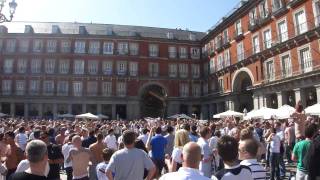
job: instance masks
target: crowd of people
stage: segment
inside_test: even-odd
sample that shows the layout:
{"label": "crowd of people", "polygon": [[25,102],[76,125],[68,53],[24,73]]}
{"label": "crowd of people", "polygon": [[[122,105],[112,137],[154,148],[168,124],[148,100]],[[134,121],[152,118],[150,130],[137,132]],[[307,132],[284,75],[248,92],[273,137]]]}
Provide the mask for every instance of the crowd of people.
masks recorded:
{"label": "crowd of people", "polygon": [[64,171],[68,180],[141,180],[145,179],[176,180],[228,180],[241,179],[245,180],[282,179],[287,175],[288,165],[295,166],[293,176],[297,180],[320,180],[320,141],[319,118],[305,115],[301,103],[297,103],[296,112],[292,114],[291,118],[282,120],[272,119],[267,120],[257,119],[244,121],[233,117],[226,117],[219,120],[211,121],[187,120],[183,119],[167,120],[104,121],[100,120],[44,120],[36,119],[28,120],[16,118],[10,118],[2,119],[0,123],[0,152],[1,162],[0,171],[1,175],[0,179],[17,180],[24,180],[29,179],[40,180],[44,179],[55,180],[60,179],[61,172]]}

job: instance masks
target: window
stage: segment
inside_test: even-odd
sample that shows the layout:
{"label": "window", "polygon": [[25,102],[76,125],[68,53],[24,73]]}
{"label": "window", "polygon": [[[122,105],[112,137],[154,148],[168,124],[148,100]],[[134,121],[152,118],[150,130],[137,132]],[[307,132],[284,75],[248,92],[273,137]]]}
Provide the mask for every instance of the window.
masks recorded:
{"label": "window", "polygon": [[127,62],[123,61],[118,61],[117,64],[117,74],[120,75],[126,75],[127,73]]}
{"label": "window", "polygon": [[136,62],[130,62],[129,66],[130,68],[130,76],[137,76],[138,74],[138,63]]}
{"label": "window", "polygon": [[12,90],[12,81],[10,80],[2,80],[2,94],[5,95],[10,95]]}
{"label": "window", "polygon": [[87,83],[87,95],[90,96],[96,96],[97,94],[97,89],[98,83],[95,81],[90,81],[88,82]]}
{"label": "window", "polygon": [[126,42],[121,42],[119,43],[118,44],[118,53],[121,55],[127,55],[129,50],[128,49],[128,43]]}
{"label": "window", "polygon": [[27,69],[27,59],[19,59],[17,63],[17,72],[22,74],[25,73],[26,73]]}
{"label": "window", "polygon": [[245,59],[244,49],[243,42],[241,42],[237,44],[237,55],[238,61],[241,61]]}
{"label": "window", "polygon": [[274,63],[273,59],[265,62],[265,77],[267,78],[264,78],[268,81],[270,81],[274,80],[275,76],[274,71]]}
{"label": "window", "polygon": [[82,82],[73,82],[73,95],[76,96],[82,96],[82,92],[83,86]]}
{"label": "window", "polygon": [[201,93],[201,88],[199,84],[193,84],[192,87],[192,95],[195,97],[200,97]]}
{"label": "window", "polygon": [[251,10],[249,14],[249,22],[251,26],[252,24],[252,26],[256,24],[257,15],[256,12],[256,8],[255,8]]}
{"label": "window", "polygon": [[69,60],[63,59],[65,60],[60,60],[59,63],[59,73],[62,74],[68,74],[69,72],[70,63]]}
{"label": "window", "polygon": [[139,51],[139,44],[137,43],[130,43],[129,45],[130,51],[130,55],[134,56],[138,55]]}
{"label": "window", "polygon": [[269,28],[267,31],[266,29],[263,33],[264,37],[264,48],[267,49],[271,48],[272,44],[272,40],[271,31]]}
{"label": "window", "polygon": [[295,17],[296,33],[296,35],[302,34],[308,31],[307,22],[305,12],[306,11],[302,10],[294,14]]}
{"label": "window", "polygon": [[284,20],[278,23],[278,33],[279,41],[282,42],[287,41],[288,39],[288,35],[287,24],[285,20]]}
{"label": "window", "polygon": [[180,47],[180,59],[186,59],[188,55],[187,52],[187,48],[185,47]]}
{"label": "window", "polygon": [[32,59],[31,62],[31,73],[41,73],[41,60],[39,59]]}
{"label": "window", "polygon": [[299,50],[299,58],[300,62],[301,70],[303,73],[312,71],[312,60],[311,56],[310,49],[309,47],[306,47]]}
{"label": "window", "polygon": [[23,80],[17,80],[16,83],[16,95],[24,95],[25,93],[25,81]]}
{"label": "window", "polygon": [[103,54],[109,55],[113,55],[114,48],[112,47],[114,47],[114,43],[112,42],[104,42],[103,47]]}
{"label": "window", "polygon": [[292,72],[290,55],[288,54],[281,57],[281,65],[282,77],[285,78],[291,76]]}
{"label": "window", "polygon": [[314,11],[315,23],[317,27],[320,25],[320,1],[318,0],[314,1],[313,0],[314,6],[314,10],[313,8]]}
{"label": "window", "polygon": [[71,41],[66,40],[62,40],[61,43],[61,53],[70,53],[71,51]]}
{"label": "window", "polygon": [[75,46],[74,53],[80,54],[84,54],[85,52],[85,46],[86,42],[84,41],[77,40],[76,42],[75,40]]}
{"label": "window", "polygon": [[169,64],[169,77],[177,77],[177,64]]}
{"label": "window", "polygon": [[92,61],[88,61],[88,73],[92,75],[94,75],[98,73],[98,61],[94,60],[90,60]]}
{"label": "window", "polygon": [[261,18],[265,18],[269,16],[268,1],[269,0],[265,0],[261,2],[259,6],[260,16]]}
{"label": "window", "polygon": [[45,62],[45,73],[49,74],[53,74],[55,71],[55,60],[53,59],[46,59]]}
{"label": "window", "polygon": [[121,96],[120,97],[126,96],[126,83],[124,82],[117,82],[117,88],[116,86],[117,92],[117,96]]}
{"label": "window", "polygon": [[43,40],[37,39],[36,38],[33,42],[33,52],[40,53],[38,52],[42,52],[43,46]]}
{"label": "window", "polygon": [[56,52],[57,45],[57,41],[55,40],[48,40],[47,43],[47,51],[48,53],[52,53]]}
{"label": "window", "polygon": [[279,9],[283,6],[282,4],[282,0],[273,0],[272,8],[273,12],[277,11]]}
{"label": "window", "polygon": [[229,50],[225,50],[224,53],[224,57],[225,67],[226,67],[230,66],[231,62],[230,55],[230,50],[228,49]]}
{"label": "window", "polygon": [[191,65],[192,77],[195,78],[199,78],[200,76],[200,65],[198,64],[193,64]]}
{"label": "window", "polygon": [[5,59],[4,62],[4,67],[3,65],[4,70],[3,68],[4,73],[9,74],[13,72],[13,61],[15,60],[11,59]]}
{"label": "window", "polygon": [[208,94],[208,87],[209,89],[208,84],[209,83],[205,82],[203,84],[203,94],[206,94],[204,95]]}
{"label": "window", "polygon": [[28,52],[29,50],[29,40],[25,39],[21,40],[19,42],[19,52],[24,53]]}
{"label": "window", "polygon": [[4,42],[3,39],[0,39],[0,52],[2,52],[4,46]]}
{"label": "window", "polygon": [[[223,32],[223,44],[225,44],[229,43],[228,30],[229,29],[225,29]],[[200,53],[200,50],[199,51]]]}
{"label": "window", "polygon": [[179,64],[179,75],[181,78],[185,78],[188,77],[188,64]]}
{"label": "window", "polygon": [[89,53],[92,54],[99,54],[100,52],[100,42],[98,41],[91,41],[89,44]]}
{"label": "window", "polygon": [[224,82],[222,78],[220,79],[218,79],[219,87],[219,92],[224,92]]}
{"label": "window", "polygon": [[190,48],[191,58],[194,59],[200,59],[200,48]]}
{"label": "window", "polygon": [[211,74],[213,74],[215,71],[215,60],[216,59],[212,58],[211,57],[209,65],[210,73]]}
{"label": "window", "polygon": [[68,94],[69,85],[68,81],[58,81],[57,86],[57,95],[62,96],[67,96]]}
{"label": "window", "polygon": [[105,96],[111,96],[112,94],[112,82],[103,82],[102,85],[102,95]]}
{"label": "window", "polygon": [[149,56],[152,57],[158,57],[159,50],[159,46],[156,44],[149,44]]}
{"label": "window", "polygon": [[259,37],[257,34],[256,36],[254,36],[252,40],[253,46],[253,53],[255,54],[260,52],[260,48]]}
{"label": "window", "polygon": [[243,33],[242,30],[241,19],[240,19],[238,20],[237,20],[235,24],[236,32],[237,35],[241,35]]}
{"label": "window", "polygon": [[84,74],[84,61],[82,60],[74,60],[74,74]]}
{"label": "window", "polygon": [[211,59],[209,62],[205,62],[203,65],[203,73],[206,77],[209,73],[209,66],[211,65],[210,61],[211,63]]}
{"label": "window", "polygon": [[54,82],[52,81],[43,81],[43,94],[46,95],[53,95],[54,91]]}
{"label": "window", "polygon": [[183,97],[188,97],[189,95],[189,84],[185,83],[181,83],[180,86],[180,96]]}
{"label": "window", "polygon": [[112,75],[113,71],[113,62],[111,61],[104,61],[103,64],[102,69],[103,67],[103,74],[108,75]]}
{"label": "window", "polygon": [[30,80],[29,89],[29,94],[32,95],[37,95],[39,93],[40,85],[40,81],[38,80]]}
{"label": "window", "polygon": [[175,46],[169,46],[168,53],[169,51],[169,58],[176,58],[177,56],[177,50]]}
{"label": "window", "polygon": [[220,54],[217,59],[217,69],[218,71],[224,68],[223,56],[224,55]]}
{"label": "window", "polygon": [[16,40],[14,39],[7,39],[6,44],[6,51],[7,53],[11,53],[15,52],[16,48]]}
{"label": "window", "polygon": [[158,77],[159,73],[159,69],[158,65],[159,67],[158,63],[149,63],[149,76],[152,77]]}

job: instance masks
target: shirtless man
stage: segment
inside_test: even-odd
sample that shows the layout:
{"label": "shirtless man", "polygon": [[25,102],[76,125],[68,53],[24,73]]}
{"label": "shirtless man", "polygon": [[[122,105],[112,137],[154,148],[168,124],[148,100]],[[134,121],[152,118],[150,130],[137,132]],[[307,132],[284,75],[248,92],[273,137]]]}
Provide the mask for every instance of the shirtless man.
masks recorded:
{"label": "shirtless man", "polygon": [[6,166],[8,170],[6,178],[7,180],[10,176],[10,175],[14,173],[16,169],[18,164],[23,158],[23,152],[19,149],[14,140],[15,138],[15,134],[11,131],[9,131],[5,133],[5,141],[9,146],[9,148],[7,156],[5,163]]}
{"label": "shirtless man", "polygon": [[73,174],[73,180],[89,180],[87,168],[88,168],[89,163],[92,159],[92,155],[89,149],[86,149],[81,146],[81,144],[82,146],[81,137],[77,135],[72,138],[72,141],[74,148],[70,150],[69,156],[66,161],[67,162],[73,161],[72,162]]}
{"label": "shirtless man", "polygon": [[100,132],[97,136],[97,142],[91,145],[90,144],[89,150],[92,152],[93,158],[92,164],[89,169],[89,175],[90,179],[94,180],[97,179],[96,170],[96,165],[104,161],[103,159],[102,152],[103,154],[103,149],[106,148],[105,144],[103,142],[103,136]]}
{"label": "shirtless man", "polygon": [[60,132],[55,138],[56,144],[59,145],[63,145],[66,138],[65,133],[66,132],[66,128],[64,127],[63,126],[60,130]]}

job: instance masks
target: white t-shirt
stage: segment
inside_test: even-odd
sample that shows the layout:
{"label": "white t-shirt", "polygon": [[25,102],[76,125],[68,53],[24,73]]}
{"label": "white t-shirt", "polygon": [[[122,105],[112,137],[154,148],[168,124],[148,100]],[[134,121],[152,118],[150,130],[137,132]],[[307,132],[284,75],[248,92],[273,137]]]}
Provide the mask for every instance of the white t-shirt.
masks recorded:
{"label": "white t-shirt", "polygon": [[106,162],[103,162],[99,163],[96,167],[96,171],[98,180],[108,180],[108,179],[105,172],[108,165]]}
{"label": "white t-shirt", "polygon": [[74,145],[70,144],[67,143],[63,145],[62,148],[62,153],[64,157],[64,165],[65,169],[67,167],[72,167],[72,161],[68,162],[66,162],[66,161],[69,156],[70,150],[74,147],[72,146]]}
{"label": "white t-shirt", "polygon": [[270,152],[273,153],[280,153],[280,149],[281,141],[279,136],[278,135],[274,135],[271,140],[270,145]]}
{"label": "white t-shirt", "polygon": [[149,135],[148,132],[147,134],[143,134],[141,135],[136,139],[142,140],[145,145],[146,145]]}
{"label": "white t-shirt", "polygon": [[15,139],[20,149],[22,149],[24,151],[26,147],[28,139],[27,135],[24,133],[20,133],[16,135]]}
{"label": "white t-shirt", "polygon": [[253,180],[251,172],[249,167],[245,166],[240,166],[240,164],[235,166],[230,167],[226,167],[222,170],[219,171],[216,175],[217,179],[224,180]]}
{"label": "white t-shirt", "polygon": [[252,175],[253,179],[257,179],[264,180],[262,179],[266,180],[267,179],[266,170],[256,159],[249,159],[241,161],[240,165],[244,165],[250,168],[251,170]]}
{"label": "white t-shirt", "polygon": [[[201,175],[199,170],[197,169],[182,167],[176,172],[168,173],[163,175],[160,179],[161,180],[210,180],[210,178],[206,177]],[[212,179],[215,180],[217,179],[213,176]]]}
{"label": "white t-shirt", "polygon": [[182,153],[182,149],[178,148],[174,148],[172,154],[172,160],[173,160],[177,163],[182,164],[182,156],[181,158]]}
{"label": "white t-shirt", "polygon": [[108,148],[115,150],[117,150],[117,141],[115,136],[113,135],[109,135],[105,137],[104,142],[106,144]]}
{"label": "white t-shirt", "polygon": [[26,170],[30,167],[30,164],[28,160],[26,159],[24,160],[23,160],[19,163],[15,172],[16,173],[20,172],[24,172]]}

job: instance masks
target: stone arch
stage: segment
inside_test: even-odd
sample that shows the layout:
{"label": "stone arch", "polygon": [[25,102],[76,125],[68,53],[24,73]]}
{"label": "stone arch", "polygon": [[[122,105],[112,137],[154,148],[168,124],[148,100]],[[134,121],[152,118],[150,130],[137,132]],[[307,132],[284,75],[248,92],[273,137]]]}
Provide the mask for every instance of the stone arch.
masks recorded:
{"label": "stone arch", "polygon": [[168,91],[169,92],[166,86],[159,82],[146,82],[148,83],[144,83],[139,89],[138,94],[140,98],[142,94],[146,87],[154,85],[159,86],[165,90],[166,95],[168,95]]}
{"label": "stone arch", "polygon": [[241,69],[237,70],[233,76],[231,84],[232,84],[232,92],[236,91],[235,90],[235,80],[240,77],[238,76],[242,74],[245,73],[250,77],[252,85],[254,84],[254,77],[250,69],[246,67],[242,67]]}

